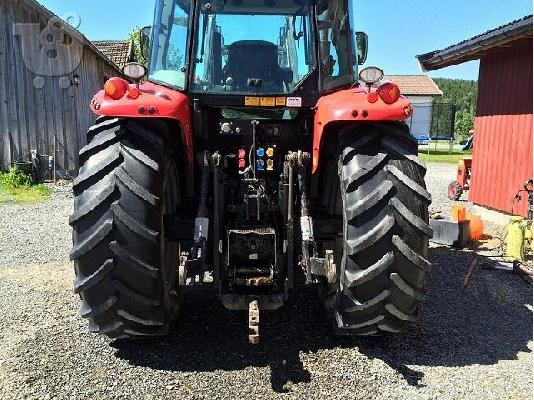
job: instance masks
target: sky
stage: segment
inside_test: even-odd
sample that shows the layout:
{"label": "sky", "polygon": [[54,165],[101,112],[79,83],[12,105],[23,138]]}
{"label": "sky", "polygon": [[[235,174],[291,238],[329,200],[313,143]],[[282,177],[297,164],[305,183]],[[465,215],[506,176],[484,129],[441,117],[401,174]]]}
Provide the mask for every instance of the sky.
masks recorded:
{"label": "sky", "polygon": [[[369,37],[369,53],[366,66],[377,66],[383,69],[386,74],[421,74],[415,55],[443,48],[532,13],[532,0],[404,0],[354,0],[356,30],[365,31]],[[37,0],[60,17],[73,11],[81,17],[80,31],[90,40],[125,39],[132,28],[150,25],[153,15],[154,0]],[[479,63],[475,61],[429,73],[433,77],[440,77],[477,80]]]}

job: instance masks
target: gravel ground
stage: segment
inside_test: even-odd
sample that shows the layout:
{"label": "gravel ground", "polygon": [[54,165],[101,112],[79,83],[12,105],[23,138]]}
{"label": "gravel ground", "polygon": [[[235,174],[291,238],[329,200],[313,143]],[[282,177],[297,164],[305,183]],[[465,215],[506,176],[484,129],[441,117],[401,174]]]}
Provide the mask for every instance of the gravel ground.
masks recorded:
{"label": "gravel ground", "polygon": [[32,205],[0,205],[0,267],[30,264],[35,263],[46,263],[61,260],[65,261],[71,244],[70,227],[68,223],[68,216],[71,212],[72,206],[71,186],[67,184],[59,184],[53,187],[53,197],[48,201]]}
{"label": "gravel ground", "polygon": [[[281,311],[262,314],[262,342],[254,348],[246,342],[245,314],[226,311],[218,303],[211,288],[195,288],[187,295],[182,316],[170,337],[156,342],[112,342],[88,332],[86,324],[77,314],[78,299],[72,292],[73,269],[67,258],[71,240],[67,219],[72,202],[69,192],[61,187],[52,198],[43,204],[30,206],[0,206],[0,399],[101,399],[254,398],[321,399],[326,398],[365,399],[532,399],[532,288],[515,275],[504,271],[477,270],[469,288],[464,290],[461,282],[474,253],[433,246],[431,252],[433,267],[429,279],[429,292],[418,323],[404,335],[390,339],[352,339],[331,337],[316,301],[313,288],[298,287],[291,301]],[[429,168],[428,186],[438,208],[447,209],[446,186],[454,173],[454,166],[431,164]]]}
{"label": "gravel ground", "polygon": [[[432,196],[432,203],[429,209],[432,212],[441,211],[443,216],[449,216],[452,204],[460,204],[465,206],[467,211],[477,215],[480,213],[467,200],[469,193],[465,192],[458,201],[451,201],[448,197],[448,186],[455,178],[457,174],[457,168],[455,164],[437,163],[433,163],[429,165],[426,180],[428,189]],[[486,219],[485,224],[485,233],[496,235],[502,234],[502,227]],[[503,220],[507,221],[507,217]]]}
{"label": "gravel ground", "polygon": [[[455,203],[449,199],[447,193],[449,183],[455,179],[456,175],[456,165],[443,163],[433,163],[427,165],[428,169],[426,178],[427,188],[432,195],[432,203],[430,207],[430,211],[441,211],[448,212],[451,205]],[[466,197],[465,194],[462,199]]]}

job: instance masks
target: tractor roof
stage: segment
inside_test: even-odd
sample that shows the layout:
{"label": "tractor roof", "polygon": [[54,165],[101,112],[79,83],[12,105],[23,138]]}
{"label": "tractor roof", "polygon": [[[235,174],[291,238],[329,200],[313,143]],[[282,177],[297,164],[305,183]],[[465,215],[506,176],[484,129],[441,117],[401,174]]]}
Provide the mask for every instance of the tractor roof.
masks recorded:
{"label": "tractor roof", "polygon": [[203,0],[204,3],[211,3],[213,9],[216,14],[256,14],[273,15],[306,14],[309,10],[309,0],[220,0],[210,1]]}

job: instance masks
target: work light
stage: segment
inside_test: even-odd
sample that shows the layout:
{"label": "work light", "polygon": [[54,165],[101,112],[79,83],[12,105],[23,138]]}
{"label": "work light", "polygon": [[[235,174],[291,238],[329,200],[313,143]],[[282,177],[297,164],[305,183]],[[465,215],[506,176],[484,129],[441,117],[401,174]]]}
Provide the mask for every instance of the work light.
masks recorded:
{"label": "work light", "polygon": [[122,71],[123,75],[135,81],[140,80],[147,74],[147,70],[146,67],[138,63],[128,63],[123,67]]}
{"label": "work light", "polygon": [[359,74],[359,78],[365,83],[368,85],[372,85],[382,79],[384,75],[383,71],[379,68],[375,67],[369,67],[362,69]]}

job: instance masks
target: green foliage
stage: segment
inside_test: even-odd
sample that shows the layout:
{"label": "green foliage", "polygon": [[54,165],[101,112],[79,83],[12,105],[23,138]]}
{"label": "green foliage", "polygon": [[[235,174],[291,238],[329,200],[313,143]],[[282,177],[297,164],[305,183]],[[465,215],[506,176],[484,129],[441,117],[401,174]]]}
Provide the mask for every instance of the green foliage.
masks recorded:
{"label": "green foliage", "polygon": [[183,62],[184,58],[176,47],[171,44],[169,44],[169,46],[167,58],[167,69],[179,71],[183,66]]}
{"label": "green foliage", "polygon": [[444,93],[443,97],[435,99],[434,102],[449,102],[455,104],[456,108],[455,123],[454,131],[457,140],[462,140],[468,137],[470,131],[474,126],[475,111],[476,107],[477,87],[477,82],[457,79],[448,79],[436,78],[434,82],[441,88]]}
{"label": "green foliage", "polygon": [[[167,63],[166,68],[170,70],[179,70],[183,67],[184,63],[184,57],[176,47],[170,42],[167,53]],[[129,38],[132,42],[135,61],[146,65],[148,60],[144,59],[141,48],[141,28],[135,27],[129,34]]]}
{"label": "green foliage", "polygon": [[129,33],[128,38],[132,41],[134,57],[134,61],[143,64],[145,64],[146,60],[143,57],[141,49],[141,28],[137,27],[136,27]]}
{"label": "green foliage", "polygon": [[51,195],[51,191],[47,186],[40,184],[34,186],[32,178],[28,175],[13,169],[6,173],[0,173],[0,203],[33,203],[45,200],[47,198]]}
{"label": "green foliage", "polygon": [[441,163],[454,164],[458,164],[459,159],[466,157],[469,157],[469,154],[457,152],[453,152],[449,155],[448,151],[440,150],[435,151],[431,150],[429,155],[426,151],[419,151],[419,158],[426,163],[430,162],[433,163]]}
{"label": "green foliage", "polygon": [[467,138],[469,135],[469,131],[474,128],[474,124],[475,114],[474,110],[463,110],[461,111],[457,111],[456,115],[455,128],[456,137],[461,140]]}
{"label": "green foliage", "polygon": [[475,81],[456,79],[434,78],[434,81],[443,92],[443,97],[434,99],[434,103],[439,103],[443,102],[456,104],[455,136],[457,140],[463,140],[469,136],[469,130],[473,129],[475,115],[478,83]]}
{"label": "green foliage", "polygon": [[472,156],[470,152],[461,152],[458,145],[454,145],[452,150],[449,155],[449,145],[445,143],[441,142],[439,143],[430,143],[430,149],[428,149],[428,146],[419,146],[419,156],[424,162],[443,163],[458,164],[459,159],[468,157]]}
{"label": "green foliage", "polygon": [[476,106],[477,88],[477,81],[475,81],[456,79],[434,78],[433,80],[444,93],[442,98],[436,98],[435,101],[454,102],[457,106],[458,110],[472,109],[474,110]]}
{"label": "green foliage", "polygon": [[16,189],[24,187],[29,187],[33,182],[32,178],[28,175],[14,169],[12,169],[7,173],[0,175],[0,185],[5,188],[10,189]]}

